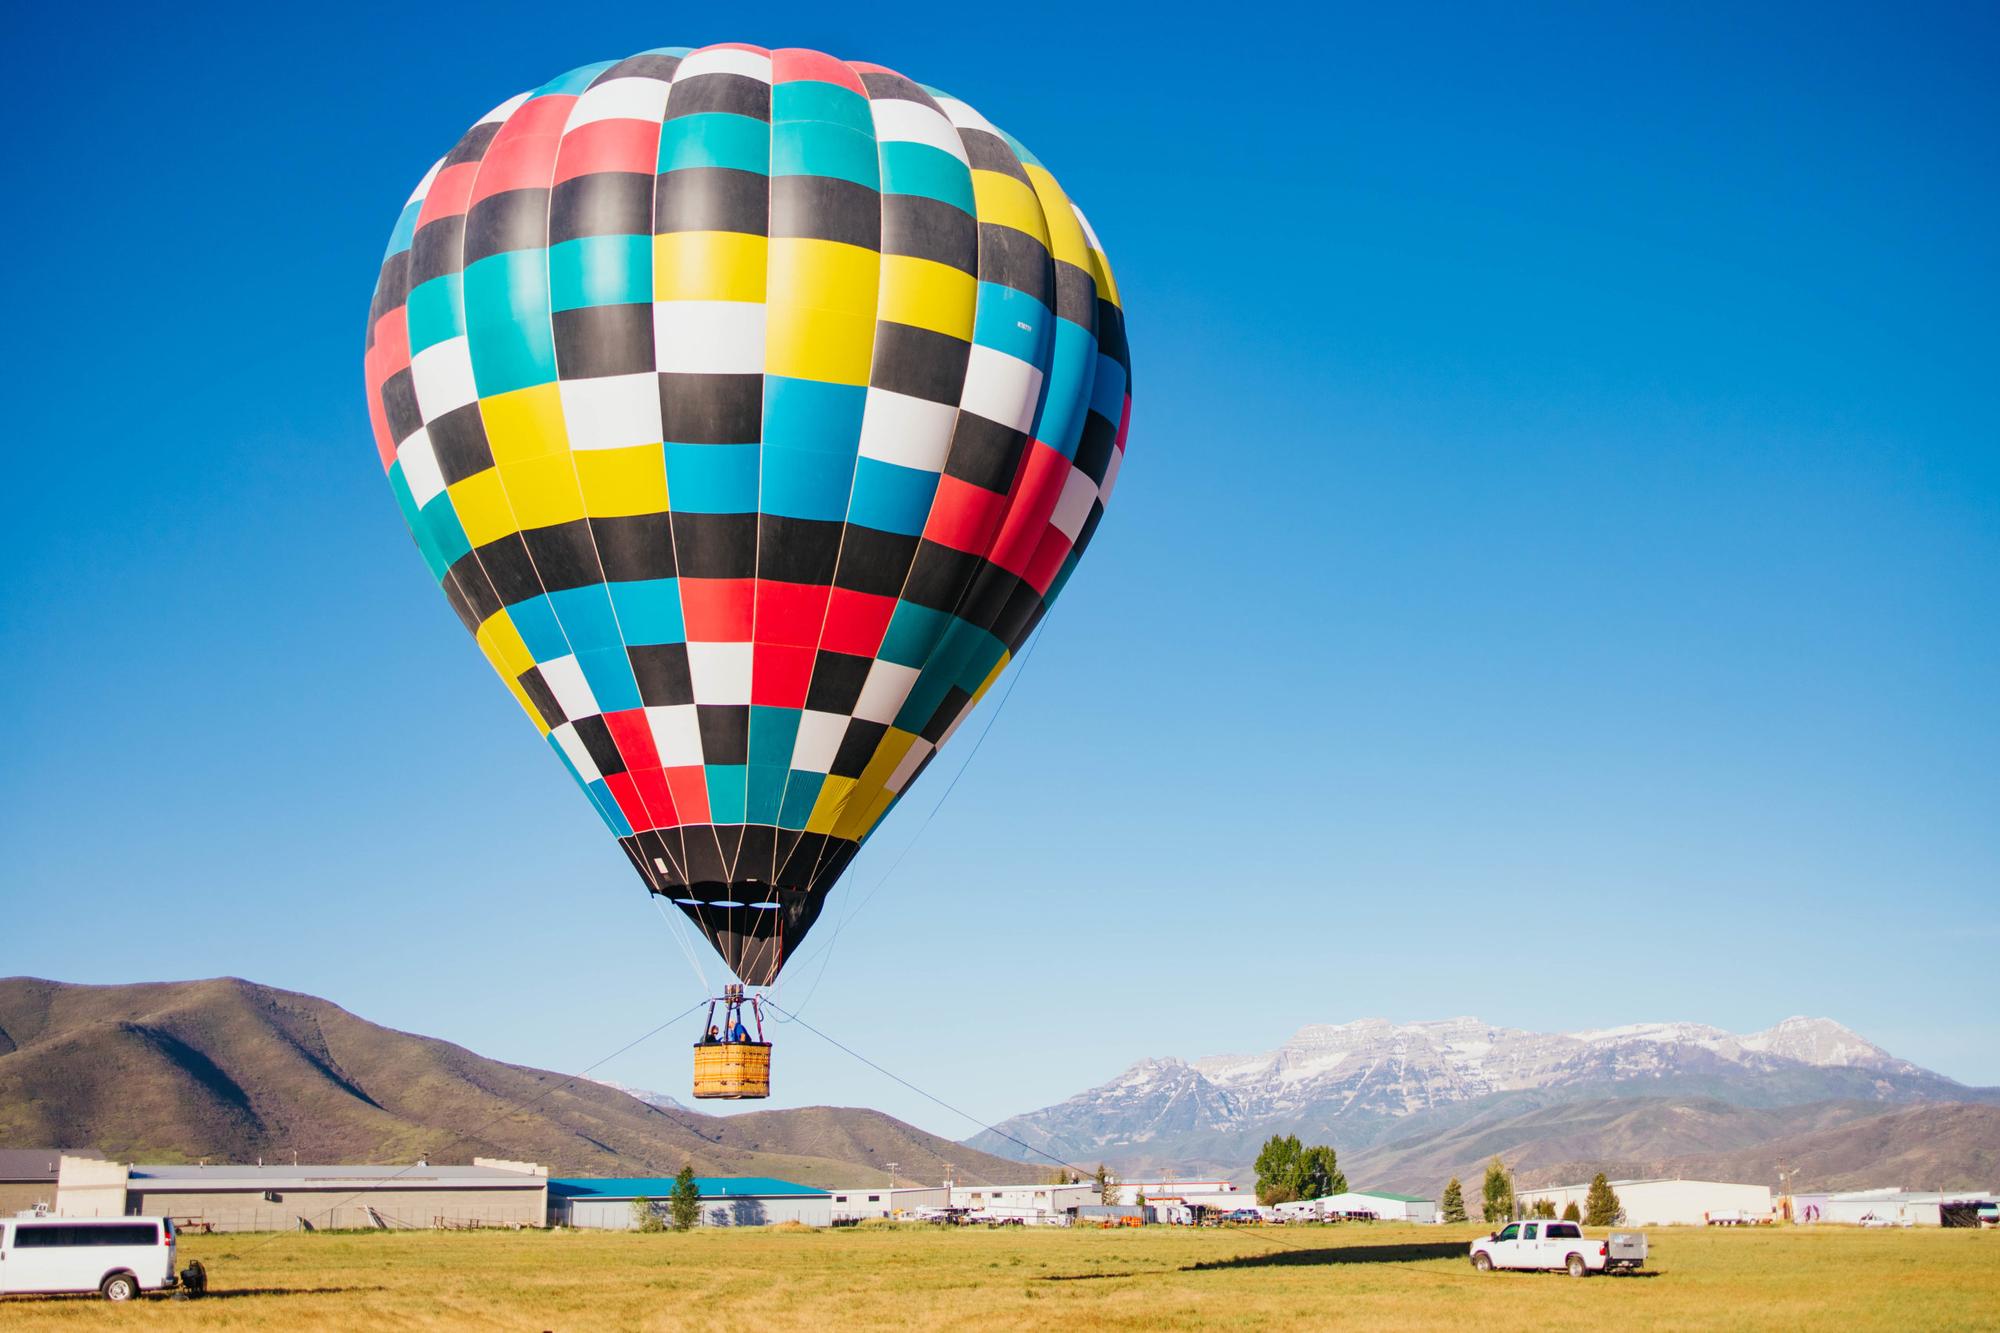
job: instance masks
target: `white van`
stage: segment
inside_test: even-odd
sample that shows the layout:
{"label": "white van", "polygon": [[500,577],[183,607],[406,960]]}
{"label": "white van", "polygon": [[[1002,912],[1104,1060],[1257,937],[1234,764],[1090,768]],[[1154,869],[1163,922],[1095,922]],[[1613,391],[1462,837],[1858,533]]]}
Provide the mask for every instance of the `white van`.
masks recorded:
{"label": "white van", "polygon": [[71,1218],[32,1213],[0,1220],[0,1294],[49,1294],[98,1292],[111,1301],[129,1301],[144,1291],[168,1289],[177,1285],[174,1265],[176,1245],[172,1220],[163,1217]]}

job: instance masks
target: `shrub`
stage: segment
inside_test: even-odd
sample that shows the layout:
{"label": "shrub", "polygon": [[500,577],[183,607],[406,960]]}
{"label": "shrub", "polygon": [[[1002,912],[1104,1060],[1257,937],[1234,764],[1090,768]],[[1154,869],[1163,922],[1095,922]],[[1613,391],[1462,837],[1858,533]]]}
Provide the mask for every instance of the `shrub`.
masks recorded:
{"label": "shrub", "polygon": [[1484,1220],[1488,1222],[1501,1222],[1511,1217],[1514,1204],[1514,1191],[1511,1177],[1497,1155],[1491,1161],[1486,1171],[1482,1187]]}

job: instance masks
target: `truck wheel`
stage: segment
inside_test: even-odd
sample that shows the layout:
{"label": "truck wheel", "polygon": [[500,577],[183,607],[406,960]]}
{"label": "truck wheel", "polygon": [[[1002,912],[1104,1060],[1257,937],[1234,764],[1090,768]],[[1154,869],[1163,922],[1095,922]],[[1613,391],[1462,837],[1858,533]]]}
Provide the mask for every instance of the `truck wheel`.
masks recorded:
{"label": "truck wheel", "polygon": [[131,1300],[139,1294],[139,1288],[136,1278],[127,1273],[118,1273],[105,1278],[100,1288],[102,1296],[108,1301],[119,1302]]}
{"label": "truck wheel", "polygon": [[1582,1256],[1578,1254],[1573,1253],[1568,1256],[1566,1267],[1568,1274],[1574,1278],[1581,1278],[1586,1276],[1589,1271]]}
{"label": "truck wheel", "polygon": [[1493,1263],[1489,1254],[1485,1252],[1477,1252],[1472,1259],[1473,1266],[1478,1272],[1485,1273],[1493,1271]]}

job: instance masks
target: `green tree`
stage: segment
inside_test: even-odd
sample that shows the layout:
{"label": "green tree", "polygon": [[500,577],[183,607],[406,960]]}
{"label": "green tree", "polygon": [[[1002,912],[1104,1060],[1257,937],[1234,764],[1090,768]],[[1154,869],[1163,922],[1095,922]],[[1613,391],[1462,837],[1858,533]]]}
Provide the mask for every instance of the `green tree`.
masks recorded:
{"label": "green tree", "polygon": [[1065,1185],[1078,1183],[1078,1178],[1074,1173],[1064,1168],[1056,1168],[1045,1175],[1042,1183],[1054,1185]]}
{"label": "green tree", "polygon": [[1118,1203],[1120,1194],[1119,1187],[1106,1166],[1101,1162],[1092,1176],[1093,1182],[1097,1187],[1101,1204],[1114,1205]]}
{"label": "green tree", "polygon": [[1443,1192],[1441,1203],[1444,1221],[1448,1223],[1463,1223],[1468,1220],[1460,1180],[1455,1176],[1450,1178]]}
{"label": "green tree", "polygon": [[691,1163],[686,1163],[676,1177],[669,1204],[669,1209],[673,1228],[678,1231],[691,1230],[699,1221],[701,1207],[699,1190]]}
{"label": "green tree", "polygon": [[1576,1201],[1572,1199],[1566,1205],[1562,1213],[1562,1220],[1576,1222],[1582,1221],[1582,1217]]}
{"label": "green tree", "polygon": [[646,1233],[657,1233],[666,1230],[666,1225],[652,1199],[643,1196],[633,1199],[631,1206],[635,1230]]}
{"label": "green tree", "polygon": [[1584,1220],[1590,1226],[1609,1226],[1617,1224],[1623,1215],[1622,1204],[1603,1173],[1599,1172],[1592,1178],[1585,1201]]}
{"label": "green tree", "polygon": [[1297,1135],[1272,1136],[1266,1142],[1255,1161],[1256,1181],[1256,1196],[1259,1203],[1266,1206],[1298,1199],[1300,1159],[1304,1152]]}
{"label": "green tree", "polygon": [[1494,1156],[1487,1168],[1483,1183],[1483,1220],[1490,1222],[1504,1221],[1512,1216],[1514,1201],[1514,1191],[1511,1177],[1498,1156]]}
{"label": "green tree", "polygon": [[1314,1145],[1303,1150],[1299,1156],[1295,1197],[1302,1199],[1316,1199],[1347,1192],[1348,1184],[1338,1166],[1336,1152],[1330,1145]]}
{"label": "green tree", "polygon": [[1538,1219],[1556,1219],[1557,1213],[1553,1201],[1547,1198],[1536,1199],[1533,1205],[1531,1215]]}

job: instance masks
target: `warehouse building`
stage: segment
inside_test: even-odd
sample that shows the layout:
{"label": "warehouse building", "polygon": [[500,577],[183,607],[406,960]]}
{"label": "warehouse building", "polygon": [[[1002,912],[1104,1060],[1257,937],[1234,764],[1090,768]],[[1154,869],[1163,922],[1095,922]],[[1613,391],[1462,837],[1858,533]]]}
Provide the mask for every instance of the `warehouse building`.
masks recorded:
{"label": "warehouse building", "polygon": [[1381,1191],[1349,1191],[1317,1199],[1276,1205],[1277,1214],[1288,1219],[1328,1221],[1355,1218],[1432,1224],[1439,1220],[1436,1201],[1417,1196]]}
{"label": "warehouse building", "polygon": [[[819,1227],[830,1226],[833,1218],[832,1192],[771,1178],[695,1177],[701,1204],[699,1223],[706,1226],[755,1226],[791,1221]],[[631,1177],[627,1178],[562,1178],[549,1181],[548,1222],[552,1225],[591,1229],[630,1230],[638,1227],[634,1203],[643,1198],[664,1216],[676,1182],[674,1177]]]}
{"label": "warehouse building", "polygon": [[1131,1206],[1140,1202],[1198,1207],[1221,1212],[1255,1206],[1254,1194],[1227,1180],[1211,1179],[1171,1179],[1122,1180],[1117,1183],[1118,1203]]}
{"label": "warehouse building", "polygon": [[920,1209],[940,1209],[949,1205],[949,1187],[902,1187],[876,1186],[872,1187],[836,1188],[831,1191],[831,1217],[834,1222],[858,1221],[866,1218],[906,1216]]}
{"label": "warehouse building", "polygon": [[[1701,1225],[1716,1221],[1763,1221],[1773,1214],[1773,1198],[1770,1186],[1694,1180],[1647,1179],[1609,1181],[1624,1211],[1623,1224],[1634,1226]],[[1545,1199],[1560,1215],[1571,1202],[1587,1215],[1588,1183],[1543,1189],[1517,1191],[1517,1202],[1524,1214]]]}
{"label": "warehouse building", "polygon": [[1077,1208],[1101,1203],[1100,1191],[1095,1183],[1067,1184],[1062,1185],[1042,1183],[1018,1185],[952,1185],[949,1190],[951,1205],[998,1216],[1017,1217],[1026,1222],[1036,1223],[1066,1220]]}
{"label": "warehouse building", "polygon": [[64,1155],[60,1160],[56,1212],[66,1216],[165,1215],[188,1231],[265,1231],[298,1229],[512,1227],[544,1225],[548,1210],[547,1169],[530,1163],[477,1158],[471,1166],[301,1165],[134,1165]]}
{"label": "warehouse building", "polygon": [[56,1207],[60,1160],[64,1155],[95,1159],[99,1154],[89,1150],[44,1148],[0,1148],[0,1218],[39,1207],[52,1210]]}
{"label": "warehouse building", "polygon": [[1856,1225],[1868,1224],[1902,1226],[1978,1226],[1982,1209],[1992,1210],[2000,1192],[1978,1189],[1947,1191],[1907,1191],[1892,1188],[1800,1196],[1794,1202],[1794,1215],[1798,1220]]}

